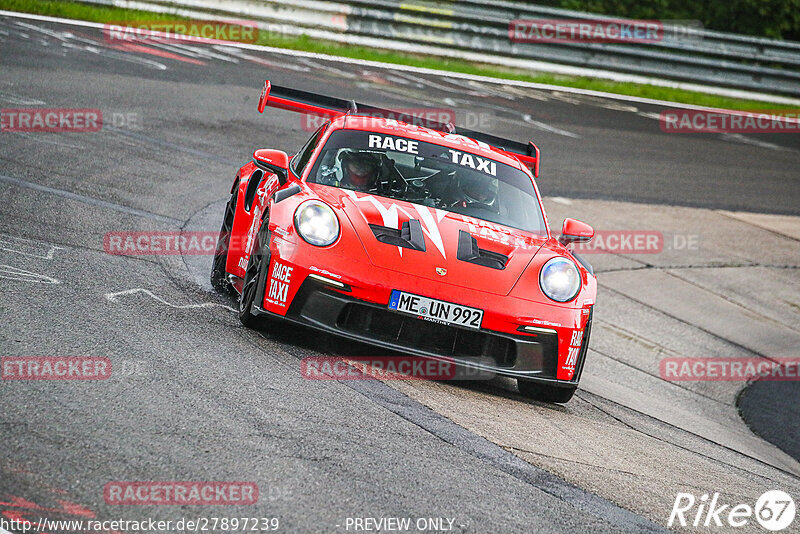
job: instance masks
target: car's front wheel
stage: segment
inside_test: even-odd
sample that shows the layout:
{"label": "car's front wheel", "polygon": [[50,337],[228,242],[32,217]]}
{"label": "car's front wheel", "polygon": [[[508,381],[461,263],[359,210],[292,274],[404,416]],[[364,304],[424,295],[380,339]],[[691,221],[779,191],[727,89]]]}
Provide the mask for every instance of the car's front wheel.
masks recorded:
{"label": "car's front wheel", "polygon": [[225,212],[212,264],[212,268],[210,280],[215,290],[222,292],[233,292],[227,278],[226,266],[233,223],[235,213],[238,194],[238,184],[233,188],[233,192],[226,206]]}
{"label": "car's front wheel", "polygon": [[558,387],[537,383],[533,381],[522,379],[518,379],[518,387],[521,394],[526,397],[545,402],[556,403],[566,403],[572,398],[577,388],[575,387]]}
{"label": "car's front wheel", "polygon": [[262,321],[252,312],[259,294],[259,283],[265,276],[270,261],[269,238],[269,233],[266,229],[269,223],[265,220],[262,224],[262,228],[256,236],[254,245],[248,261],[239,302],[239,309],[238,314],[240,322],[246,327],[254,328],[260,325]]}

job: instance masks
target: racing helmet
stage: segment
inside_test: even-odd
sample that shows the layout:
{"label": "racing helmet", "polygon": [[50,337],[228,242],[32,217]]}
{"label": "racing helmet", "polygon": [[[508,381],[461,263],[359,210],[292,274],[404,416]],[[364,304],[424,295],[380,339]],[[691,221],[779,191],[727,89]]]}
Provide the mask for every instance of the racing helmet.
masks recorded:
{"label": "racing helmet", "polygon": [[477,203],[481,204],[492,205],[497,197],[498,184],[496,179],[490,177],[471,173],[462,175],[459,179],[459,187],[464,199],[467,203]]}
{"label": "racing helmet", "polygon": [[370,189],[376,183],[379,173],[381,164],[379,156],[373,153],[360,151],[346,151],[341,154],[343,178],[344,182],[358,189]]}

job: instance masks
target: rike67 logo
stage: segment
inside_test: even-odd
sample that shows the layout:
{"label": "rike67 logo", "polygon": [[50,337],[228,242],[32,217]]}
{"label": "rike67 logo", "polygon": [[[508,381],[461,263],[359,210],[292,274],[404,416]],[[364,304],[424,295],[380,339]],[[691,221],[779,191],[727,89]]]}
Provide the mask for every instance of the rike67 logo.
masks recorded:
{"label": "rike67 logo", "polygon": [[754,518],[764,529],[775,532],[781,531],[793,524],[796,513],[796,504],[790,495],[780,490],[770,490],[762,494],[753,506],[744,503],[738,504],[725,503],[717,491],[710,499],[707,493],[697,498],[691,493],[678,493],[671,512],[667,526],[671,528],[684,527],[745,527],[752,524]]}

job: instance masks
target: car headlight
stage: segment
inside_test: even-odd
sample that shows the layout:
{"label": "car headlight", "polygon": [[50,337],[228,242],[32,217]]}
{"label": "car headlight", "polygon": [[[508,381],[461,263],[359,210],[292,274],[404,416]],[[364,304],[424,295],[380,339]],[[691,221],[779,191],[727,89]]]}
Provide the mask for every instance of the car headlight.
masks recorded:
{"label": "car headlight", "polygon": [[313,245],[322,247],[330,245],[335,242],[339,234],[339,222],[332,208],[325,203],[315,200],[308,200],[300,205],[297,209],[294,216],[295,226],[300,236],[307,242]]}
{"label": "car headlight", "polygon": [[556,257],[545,263],[540,272],[540,287],[548,298],[558,302],[566,302],[571,300],[576,297],[581,286],[580,274],[577,268],[573,262],[563,257]]}

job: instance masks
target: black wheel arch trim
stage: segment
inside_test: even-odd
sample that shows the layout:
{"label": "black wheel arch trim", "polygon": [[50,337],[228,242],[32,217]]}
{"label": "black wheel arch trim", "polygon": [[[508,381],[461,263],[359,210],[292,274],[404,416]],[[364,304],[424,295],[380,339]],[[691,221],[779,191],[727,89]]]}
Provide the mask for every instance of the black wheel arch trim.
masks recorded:
{"label": "black wheel arch trim", "polygon": [[266,287],[266,279],[269,273],[269,263],[271,259],[271,252],[270,247],[271,235],[268,229],[268,219],[264,219],[258,233],[259,237],[258,242],[259,248],[258,252],[263,254],[262,265],[264,268],[264,276],[259,275],[259,279],[254,298],[254,307],[260,309],[263,305],[264,298]]}
{"label": "black wheel arch trim", "polygon": [[258,187],[263,180],[265,175],[264,171],[260,169],[256,169],[250,176],[245,193],[244,202],[244,210],[249,213],[253,205]]}

